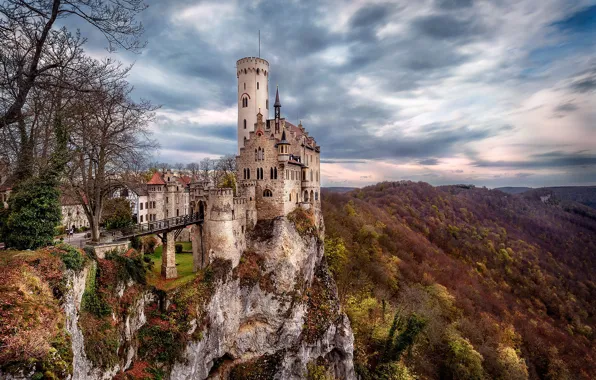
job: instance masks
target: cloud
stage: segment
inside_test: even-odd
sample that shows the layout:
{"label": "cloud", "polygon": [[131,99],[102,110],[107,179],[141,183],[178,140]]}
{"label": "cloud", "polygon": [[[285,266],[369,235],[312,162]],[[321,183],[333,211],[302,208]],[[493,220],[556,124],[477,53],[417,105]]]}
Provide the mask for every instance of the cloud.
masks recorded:
{"label": "cloud", "polygon": [[[432,183],[519,184],[585,183],[596,179],[591,171],[596,153],[596,96],[596,78],[594,8],[583,1],[547,0],[510,0],[488,1],[458,0],[392,1],[362,0],[246,1],[228,0],[191,2],[187,0],[163,1],[149,0],[150,8],[141,15],[149,45],[139,56],[123,52],[118,57],[128,63],[135,63],[129,79],[135,87],[133,95],[163,105],[152,128],[162,145],[161,156],[165,160],[188,162],[204,156],[216,156],[236,152],[237,90],[235,63],[241,57],[259,55],[257,33],[261,30],[261,56],[271,62],[269,89],[280,86],[283,115],[296,124],[300,119],[321,146],[323,183],[360,184],[373,181],[399,179],[425,180]],[[89,51],[100,52],[105,42],[103,37],[86,30]]]}
{"label": "cloud", "polygon": [[490,161],[478,160],[473,163],[474,166],[483,167],[503,168],[526,169],[559,168],[558,167],[578,167],[596,166],[596,155],[590,154],[583,152],[569,153],[558,151],[544,153],[531,155],[529,160],[521,161]]}
{"label": "cloud", "polygon": [[434,165],[438,165],[439,161],[438,159],[434,158],[427,158],[429,159],[424,159],[419,161],[419,164],[422,165],[430,166]]}

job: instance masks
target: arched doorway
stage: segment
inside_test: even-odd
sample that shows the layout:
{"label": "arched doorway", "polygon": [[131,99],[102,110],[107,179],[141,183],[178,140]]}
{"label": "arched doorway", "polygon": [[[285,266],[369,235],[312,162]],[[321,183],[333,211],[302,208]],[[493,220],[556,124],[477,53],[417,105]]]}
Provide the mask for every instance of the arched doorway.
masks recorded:
{"label": "arched doorway", "polygon": [[200,219],[204,219],[205,211],[205,203],[203,201],[199,201],[199,217]]}

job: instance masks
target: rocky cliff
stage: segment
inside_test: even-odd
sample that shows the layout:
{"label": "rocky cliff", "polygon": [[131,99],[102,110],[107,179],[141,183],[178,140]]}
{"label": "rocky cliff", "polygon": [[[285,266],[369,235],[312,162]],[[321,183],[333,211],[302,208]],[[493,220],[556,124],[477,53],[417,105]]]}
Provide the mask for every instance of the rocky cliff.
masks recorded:
{"label": "rocky cliff", "polygon": [[309,223],[307,213],[261,222],[248,234],[247,247],[235,268],[230,261],[215,258],[210,266],[199,272],[193,281],[168,291],[163,291],[134,280],[134,262],[140,262],[133,254],[90,261],[82,272],[70,276],[68,293],[65,298],[66,328],[71,337],[73,354],[72,379],[140,378],[149,377],[177,379],[292,379],[307,378],[323,373],[342,380],[355,378],[353,364],[353,337],[348,318],[340,310],[335,284],[328,271],[323,250],[323,228],[315,228],[324,223]]}

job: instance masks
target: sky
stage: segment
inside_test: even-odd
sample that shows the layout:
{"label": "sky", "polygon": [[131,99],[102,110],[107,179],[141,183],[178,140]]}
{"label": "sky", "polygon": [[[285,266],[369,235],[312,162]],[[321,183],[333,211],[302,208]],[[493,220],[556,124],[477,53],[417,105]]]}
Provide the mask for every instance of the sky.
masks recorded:
{"label": "sky", "polygon": [[[295,124],[301,122],[321,147],[321,169],[323,186],[362,186],[382,181],[413,180],[437,185],[463,183],[489,187],[520,186],[596,185],[596,0],[419,0],[415,1],[337,0],[296,1],[238,0],[211,1],[148,1],[149,8],[141,14],[148,46],[139,54],[119,51],[110,55],[126,64],[135,63],[128,80],[135,86],[134,95],[161,106],[151,127],[161,148],[152,155],[159,161],[189,163],[236,152],[237,110],[237,82],[235,64],[239,58],[258,55],[258,30],[261,35],[261,57],[270,62],[270,90],[279,85],[283,116]],[[108,56],[103,38],[87,28],[81,31],[89,39],[86,48],[93,56]]]}

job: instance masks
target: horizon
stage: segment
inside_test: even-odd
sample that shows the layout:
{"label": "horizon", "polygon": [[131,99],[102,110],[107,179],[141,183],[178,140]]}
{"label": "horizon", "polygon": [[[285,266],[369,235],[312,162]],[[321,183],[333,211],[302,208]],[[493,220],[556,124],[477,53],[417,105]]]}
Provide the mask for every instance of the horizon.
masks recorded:
{"label": "horizon", "polygon": [[[237,109],[235,63],[240,58],[259,55],[258,34],[260,29],[260,56],[271,63],[271,91],[279,84],[283,116],[296,125],[300,119],[321,147],[322,185],[360,187],[380,182],[406,179],[433,184],[466,183],[492,188],[509,186],[528,187],[596,185],[596,55],[596,1],[502,1],[497,4],[468,0],[431,0],[420,3],[364,1],[341,2],[335,1],[290,3],[266,2],[153,2],[141,16],[148,45],[139,55],[123,52],[108,55],[127,64],[135,63],[128,80],[135,86],[134,95],[161,105],[152,129],[161,147],[154,160],[185,163],[236,153]],[[82,27],[82,34],[90,39],[84,48],[95,57],[106,57],[104,38],[88,27]]]}

